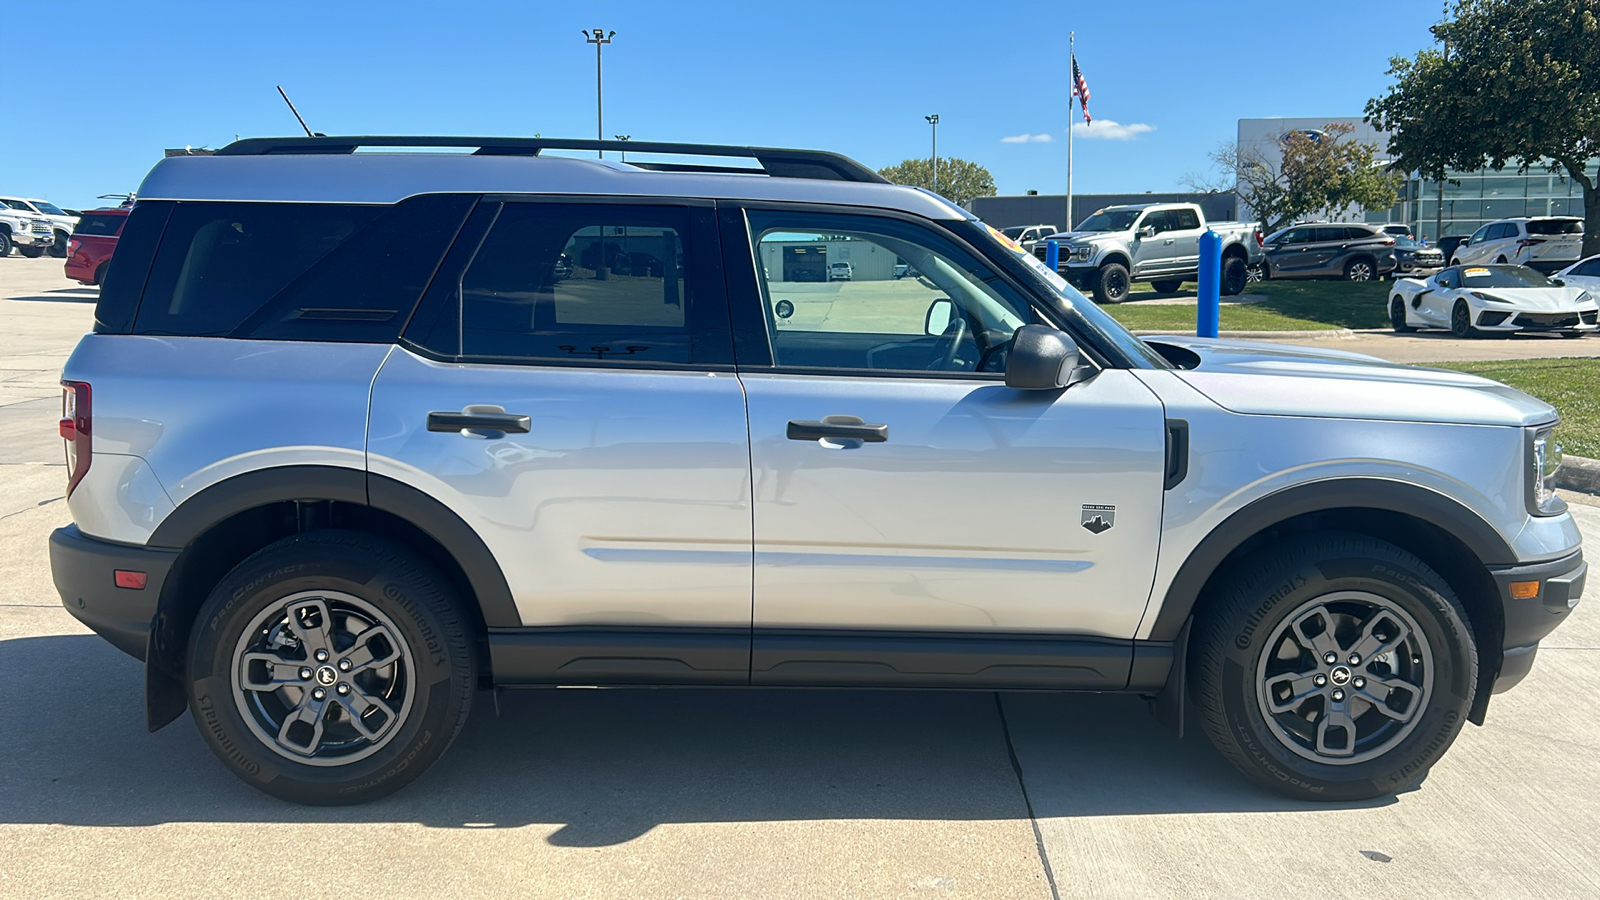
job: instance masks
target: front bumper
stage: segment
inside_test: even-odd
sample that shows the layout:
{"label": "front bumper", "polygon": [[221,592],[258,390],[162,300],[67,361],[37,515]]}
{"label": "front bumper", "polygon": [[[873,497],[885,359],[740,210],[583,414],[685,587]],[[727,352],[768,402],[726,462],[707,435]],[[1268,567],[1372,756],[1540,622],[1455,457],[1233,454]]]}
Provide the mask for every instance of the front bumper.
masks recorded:
{"label": "front bumper", "polygon": [[[1503,659],[1493,685],[1493,693],[1500,693],[1518,684],[1531,669],[1540,641],[1564,621],[1579,601],[1586,583],[1587,567],[1580,551],[1557,560],[1529,565],[1491,568],[1504,613]],[[1515,597],[1512,585],[1524,585],[1522,593],[1526,593],[1529,582],[1537,585],[1530,596]]]}
{"label": "front bumper", "polygon": [[[152,620],[156,614],[162,587],[179,552],[102,541],[82,534],[75,524],[53,531],[49,543],[53,581],[67,611],[114,646],[142,661],[146,656]],[[116,571],[144,573],[146,578],[144,589],[121,588],[116,585]]]}

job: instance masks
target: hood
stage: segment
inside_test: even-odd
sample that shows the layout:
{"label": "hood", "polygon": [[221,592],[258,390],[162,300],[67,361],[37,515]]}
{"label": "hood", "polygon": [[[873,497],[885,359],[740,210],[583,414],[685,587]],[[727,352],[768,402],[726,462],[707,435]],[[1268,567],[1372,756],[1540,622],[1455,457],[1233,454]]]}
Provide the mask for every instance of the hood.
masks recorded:
{"label": "hood", "polygon": [[1556,420],[1556,412],[1549,404],[1497,382],[1460,372],[1396,364],[1372,356],[1336,350],[1260,342],[1161,335],[1143,339],[1181,369],[1177,375],[1221,407],[1240,414],[1297,416],[1525,427]]}
{"label": "hood", "polygon": [[[1516,310],[1539,312],[1569,312],[1577,306],[1577,298],[1584,292],[1583,287],[1573,286],[1564,287],[1534,288],[1487,288],[1469,289],[1490,297],[1497,297],[1509,302]],[[1504,304],[1483,303],[1485,309],[1506,308]]]}

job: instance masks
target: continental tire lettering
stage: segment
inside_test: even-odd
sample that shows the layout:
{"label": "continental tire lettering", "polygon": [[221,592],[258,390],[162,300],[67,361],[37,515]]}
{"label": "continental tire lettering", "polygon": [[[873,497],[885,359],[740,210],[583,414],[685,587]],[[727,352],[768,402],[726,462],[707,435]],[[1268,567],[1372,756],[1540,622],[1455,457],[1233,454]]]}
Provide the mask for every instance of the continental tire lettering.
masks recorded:
{"label": "continental tire lettering", "polygon": [[406,755],[396,762],[396,764],[380,775],[362,782],[346,786],[339,789],[339,793],[344,794],[360,792],[379,785],[393,777],[400,774],[411,765],[417,755],[430,744],[433,736],[432,731],[424,729],[419,735],[416,743]]}
{"label": "continental tire lettering", "polygon": [[228,735],[222,723],[219,715],[209,695],[201,695],[196,698],[196,705],[201,709],[201,716],[207,729],[227,760],[232,762],[242,771],[252,776],[258,775],[261,767],[248,757],[243,752]]}
{"label": "continental tire lettering", "polygon": [[437,636],[427,622],[426,618],[418,613],[412,601],[397,584],[390,582],[383,589],[383,595],[406,609],[411,615],[412,620],[422,635],[425,646],[432,658],[433,665],[440,666],[445,664],[447,656]]}
{"label": "continental tire lettering", "polygon": [[286,566],[281,566],[257,578],[234,590],[227,601],[210,620],[207,626],[209,630],[216,631],[235,605],[243,599],[261,588],[268,582],[310,568],[306,563]]}
{"label": "continental tire lettering", "polygon": [[1295,575],[1277,587],[1267,598],[1264,604],[1248,616],[1243,629],[1235,640],[1235,645],[1240,649],[1246,649],[1249,645],[1254,633],[1268,613],[1283,599],[1308,584],[1308,579],[1300,575]]}

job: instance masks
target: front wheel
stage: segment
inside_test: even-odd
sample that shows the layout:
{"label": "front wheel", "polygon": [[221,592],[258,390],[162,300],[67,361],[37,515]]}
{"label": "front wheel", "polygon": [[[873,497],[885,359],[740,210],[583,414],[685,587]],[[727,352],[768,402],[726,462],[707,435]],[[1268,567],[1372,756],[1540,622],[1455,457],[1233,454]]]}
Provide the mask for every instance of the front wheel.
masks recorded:
{"label": "front wheel", "polygon": [[1470,308],[1465,300],[1458,300],[1452,309],[1451,320],[1451,330],[1453,335],[1459,338],[1466,338],[1478,336],[1479,332],[1472,324]]}
{"label": "front wheel", "polygon": [[195,625],[189,648],[190,711],[203,737],[226,766],[250,785],[281,799],[313,805],[342,805],[368,801],[395,791],[425,772],[452,742],[469,713],[476,668],[465,616],[446,578],[401,547],[359,532],[327,529],[291,536],[259,551],[234,568],[212,591]]}
{"label": "front wheel", "polygon": [[17,250],[23,257],[32,259],[41,257],[46,250],[42,247],[37,246],[23,247],[18,246]]}
{"label": "front wheel", "polygon": [[10,235],[6,232],[0,231],[0,259],[9,256],[13,243]]}
{"label": "front wheel", "polygon": [[1102,304],[1113,304],[1125,301],[1130,291],[1131,286],[1128,268],[1118,263],[1107,263],[1099,268],[1096,274],[1093,294],[1096,302]]}
{"label": "front wheel", "polygon": [[1337,801],[1370,799],[1403,790],[1421,781],[1448,748],[1466,720],[1477,680],[1477,653],[1465,613],[1450,586],[1421,560],[1394,545],[1361,535],[1327,532],[1302,536],[1268,548],[1246,562],[1196,618],[1190,676],[1203,727],[1223,755],[1250,778],[1295,798]]}

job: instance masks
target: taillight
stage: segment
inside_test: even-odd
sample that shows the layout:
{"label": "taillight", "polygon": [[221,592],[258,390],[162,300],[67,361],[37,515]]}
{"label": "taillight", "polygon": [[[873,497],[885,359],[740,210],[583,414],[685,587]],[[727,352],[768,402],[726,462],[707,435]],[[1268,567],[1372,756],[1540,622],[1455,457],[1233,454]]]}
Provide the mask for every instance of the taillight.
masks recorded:
{"label": "taillight", "polygon": [[67,491],[68,497],[87,472],[92,461],[92,424],[90,384],[84,382],[62,381],[63,397],[62,417],[59,423],[59,433],[64,440],[68,480]]}
{"label": "taillight", "polygon": [[1259,247],[1264,247],[1264,232],[1260,229],[1256,229],[1254,233],[1254,238]]}
{"label": "taillight", "polygon": [[1516,245],[1520,248],[1524,248],[1543,243],[1544,239],[1519,239]]}
{"label": "taillight", "polygon": [[69,240],[68,249],[68,255],[75,254],[81,245],[81,241],[76,238]]}

